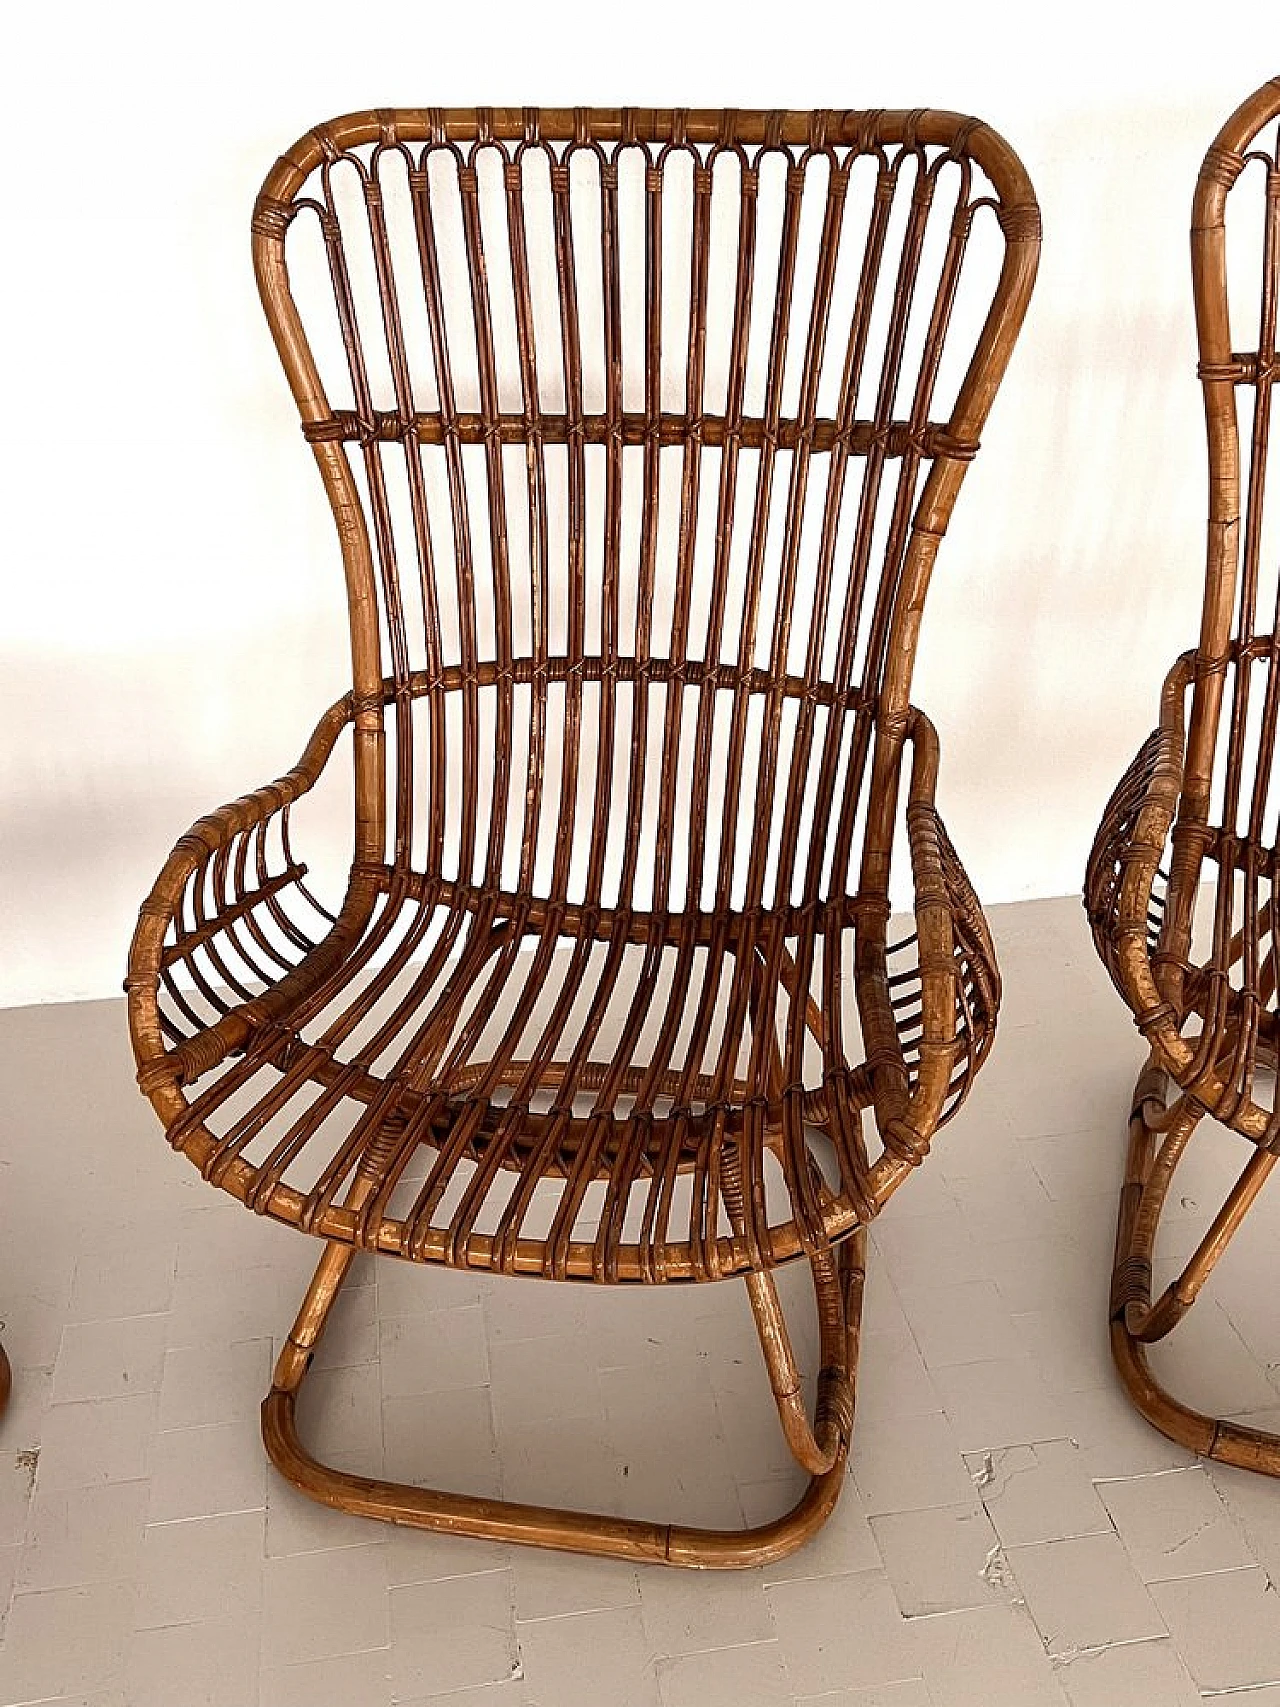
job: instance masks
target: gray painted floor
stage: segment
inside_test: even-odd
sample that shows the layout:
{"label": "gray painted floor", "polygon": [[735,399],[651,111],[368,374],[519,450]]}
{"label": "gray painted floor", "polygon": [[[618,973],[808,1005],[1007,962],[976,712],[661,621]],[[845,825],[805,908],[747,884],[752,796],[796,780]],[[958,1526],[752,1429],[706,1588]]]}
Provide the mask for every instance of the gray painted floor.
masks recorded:
{"label": "gray painted floor", "polygon": [[[319,1247],[215,1194],[168,1148],[133,1082],[120,1002],[0,1013],[3,1337],[15,1367],[14,1403],[0,1428],[0,1702],[110,1707],[386,1707],[446,1699],[458,1707],[970,1707],[1181,1707],[1208,1694],[1249,1707],[1280,1705],[1280,1484],[1202,1465],[1149,1429],[1119,1395],[1103,1325],[1125,1118],[1140,1047],[1093,957],[1077,903],[1067,900],[992,909],[1008,994],[994,1053],[968,1106],[875,1226],[852,1479],[833,1521],[811,1547],[770,1570],[701,1578],[394,1530],[312,1506],[268,1471],[257,1433],[257,1403]],[[613,1293],[480,1279],[364,1260],[323,1348],[304,1427],[343,1466],[470,1489],[732,1525],[783,1509],[794,1492],[740,1287]],[[1197,1310],[1158,1357],[1191,1401],[1280,1426],[1280,1311],[1275,1306],[1280,1199],[1261,1201]],[[1228,1134],[1209,1134],[1180,1177],[1170,1248],[1188,1248],[1245,1155]],[[788,1296],[803,1301],[803,1276],[787,1272]]]}

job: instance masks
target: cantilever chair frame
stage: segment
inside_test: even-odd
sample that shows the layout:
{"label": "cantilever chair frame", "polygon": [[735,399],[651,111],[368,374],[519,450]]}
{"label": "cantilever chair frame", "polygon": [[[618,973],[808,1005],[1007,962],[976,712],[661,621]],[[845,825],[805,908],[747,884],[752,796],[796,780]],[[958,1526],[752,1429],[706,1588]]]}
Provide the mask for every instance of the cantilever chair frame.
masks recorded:
{"label": "cantilever chair frame", "polygon": [[[1098,950],[1152,1051],[1135,1087],[1117,1232],[1110,1310],[1113,1359],[1134,1405],[1164,1434],[1208,1458],[1280,1476],[1280,1436],[1190,1408],[1165,1390],[1151,1368],[1146,1347],[1166,1336],[1189,1312],[1280,1156],[1280,1115],[1255,1097],[1256,1073],[1276,1067],[1275,994],[1274,900],[1242,903],[1251,916],[1229,929],[1238,874],[1255,897],[1272,860],[1257,834],[1270,784],[1278,637],[1254,630],[1270,405],[1276,374],[1276,301],[1280,286],[1280,161],[1256,148],[1261,132],[1280,117],[1280,78],[1253,92],[1225,123],[1206,154],[1194,195],[1191,255],[1210,472],[1206,586],[1199,646],[1179,659],[1164,682],[1159,726],[1144,744],[1110,800],[1091,853],[1084,896]],[[1206,1115],[1256,1146],[1195,1250],[1158,1299],[1152,1298],[1156,1237],[1177,1168]],[[1230,193],[1248,165],[1260,162],[1267,176],[1259,348],[1245,355],[1233,350],[1229,312],[1227,218]],[[1213,946],[1206,965],[1193,961],[1193,917],[1207,859],[1218,863]],[[1249,680],[1255,661],[1269,664],[1268,707],[1256,738],[1258,770],[1251,809],[1247,794]],[[1240,388],[1255,391],[1247,483],[1241,480]],[[1225,828],[1213,828],[1216,774],[1225,744]],[[1252,828],[1241,835],[1236,826],[1248,810]]]}
{"label": "cantilever chair frame", "polygon": [[[253,255],[262,300],[338,525],[349,596],[354,688],[323,718],[298,766],[277,782],[203,819],[179,842],[140,913],[127,984],[139,1080],[175,1144],[213,1181],[257,1211],[315,1234],[326,1244],[263,1405],[263,1435],[273,1463],[304,1492],[335,1507],[441,1531],[682,1565],[744,1567],[783,1555],[812,1534],[836,1504],[852,1431],[866,1224],[923,1157],[940,1123],[957,1108],[990,1044],[1000,987],[983,915],[936,814],[937,736],[908,699],[920,618],[938,546],[1020,328],[1037,268],[1040,218],[1026,173],[1006,143],[978,121],[936,111],[783,113],[637,110],[434,109],[359,112],[310,131],[270,171],[254,212]],[[687,469],[706,443],[754,443],[770,458],[785,434],[802,467],[815,445],[838,456],[900,457],[912,477],[890,531],[897,583],[877,595],[875,699],[866,701],[869,801],[858,892],[800,910],[838,933],[857,926],[855,976],[868,1062],[857,1069],[829,1067],[815,1090],[786,1078],[777,1040],[748,1077],[692,1084],[699,1114],[682,1112],[649,1188],[643,1234],[623,1241],[625,1202],[610,1201],[595,1239],[574,1238],[569,1215],[544,1236],[483,1231],[461,1211],[442,1224],[431,1205],[406,1217],[389,1212],[390,1190],[415,1144],[446,1150],[460,1127],[480,1168],[548,1166],[548,1129],[572,1139],[561,1176],[606,1166],[635,1185],[656,1121],[615,1142],[609,1121],[526,1115],[530,1137],[515,1149],[509,1104],[483,1126],[474,1074],[458,1077],[460,1114],[423,1082],[359,1155],[348,1146],[312,1190],[288,1183],[289,1140],[261,1165],[207,1122],[208,1095],[188,1088],[238,1055],[293,1076],[311,1067],[328,1094],[363,1098],[375,1128],[381,1091],[352,1065],[316,1060],[293,1020],[339,972],[384,896],[448,897],[449,883],[407,871],[387,790],[394,749],[386,726],[419,694],[547,677],[552,666],[517,659],[442,668],[428,681],[387,660],[405,631],[380,579],[381,515],[370,526],[347,452],[370,458],[382,443],[484,446],[491,473],[501,443],[526,444],[532,471],[546,442],[581,445],[684,445]],[[490,352],[481,358],[481,413],[415,414],[405,392],[389,415],[358,394],[354,413],[331,407],[291,290],[284,242],[306,182],[357,151],[453,150],[465,196],[474,194],[477,150],[501,149],[507,194],[518,198],[523,151],[561,147],[552,169],[561,256],[569,247],[567,150],[593,150],[616,186],[616,150],[644,149],[650,257],[660,242],[660,216],[652,213],[665,161],[695,149],[695,194],[708,193],[707,150],[736,153],[747,182],[762,155],[786,151],[788,198],[799,195],[805,161],[840,148],[871,159],[880,175],[873,229],[882,233],[902,160],[920,163],[906,246],[934,195],[929,148],[964,181],[930,330],[920,408],[909,420],[816,420],[816,358],[806,356],[803,420],[779,423],[780,342],[775,318],[766,418],[744,421],[740,386],[725,418],[662,414],[650,358],[643,416],[625,415],[613,380],[603,416],[585,420],[578,397],[554,420],[528,399],[521,414],[501,414]],[[295,1399],[339,1290],[359,1249],[416,1260],[557,1279],[655,1283],[743,1276],[785,1437],[811,1481],[791,1513],[750,1530],[725,1532],[485,1499],[353,1475],[321,1465],[299,1442]],[[174,973],[223,929],[247,937],[255,909],[274,909],[305,872],[289,848],[288,810],[312,788],[347,728],[354,744],[355,854],[348,890],[323,939],[265,991],[244,990],[206,1026],[185,1025]],[[815,1002],[783,945],[783,924],[752,950],[752,929],[723,911],[673,916],[519,896],[480,899],[456,882],[452,899],[530,933],[562,931],[589,939],[723,944],[740,930],[760,981],[734,972],[755,1026],[766,976],[791,999],[792,1049],[808,1030],[828,1061],[838,1049],[839,965],[824,958],[825,998]],[[969,227],[978,214],[996,220],[1005,246],[976,343],[945,424],[925,417]],[[562,673],[656,678],[844,706],[811,667],[801,679],[648,657],[569,662]],[[818,1309],[821,1366],[813,1421],[770,1270],[801,1255],[810,1263]],[[888,876],[901,794],[916,890],[914,969],[890,971]],[[804,1147],[803,1121],[836,1133],[840,1184],[827,1183]],[[783,1171],[795,1213],[781,1224],[769,1217],[759,1166],[766,1151]],[[659,1236],[677,1173],[692,1182],[689,1237]],[[478,342],[489,336],[483,265],[471,267]],[[873,1107],[884,1152],[868,1160],[858,1118]],[[528,1062],[511,1061],[488,1082],[519,1086]],[[563,311],[564,362],[572,375],[578,334]],[[890,326],[906,326],[908,284],[898,283]],[[365,187],[376,244],[381,195]],[[834,554],[835,521],[826,521],[823,551]],[[702,359],[691,336],[690,391]],[[348,286],[333,261],[340,313]],[[967,191],[975,166],[990,190]],[[682,525],[693,527],[686,482]]]}

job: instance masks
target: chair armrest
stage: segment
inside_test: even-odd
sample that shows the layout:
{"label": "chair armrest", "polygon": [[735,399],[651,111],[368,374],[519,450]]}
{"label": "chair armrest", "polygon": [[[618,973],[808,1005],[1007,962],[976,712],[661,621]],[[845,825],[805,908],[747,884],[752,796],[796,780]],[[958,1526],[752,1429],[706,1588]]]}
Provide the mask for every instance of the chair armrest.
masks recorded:
{"label": "chair armrest", "polygon": [[202,1075],[243,1044],[252,1028],[297,994],[300,971],[305,965],[309,983],[340,959],[346,934],[305,886],[306,866],[295,859],[289,837],[289,808],[314,787],[353,711],[349,695],[322,716],[297,764],[280,778],[198,820],[176,844],[141,908],[131,945],[125,987],[139,1082],[166,1121],[182,1110],[180,1086]]}
{"label": "chair armrest", "polygon": [[870,1170],[870,1194],[878,1208],[911,1169],[922,1161],[938,1128],[957,1111],[990,1048],[1001,998],[1001,983],[991,935],[977,897],[934,803],[939,758],[937,735],[924,713],[911,709],[904,732],[913,752],[905,815],[914,886],[914,932],[897,944],[886,942],[887,896],[878,913],[866,914],[858,945],[858,999],[866,1043],[876,1121],[885,1151]]}
{"label": "chair armrest", "polygon": [[1195,653],[1188,653],[1179,659],[1163,685],[1160,723],[1142,745],[1107,802],[1087,864],[1083,900],[1095,945],[1110,977],[1144,1031],[1159,1030],[1166,1019],[1177,1036],[1172,1011],[1158,987],[1153,965],[1163,912],[1163,896],[1155,894],[1155,884],[1176,814],[1183,779],[1185,738],[1184,707],[1186,689],[1194,673]]}

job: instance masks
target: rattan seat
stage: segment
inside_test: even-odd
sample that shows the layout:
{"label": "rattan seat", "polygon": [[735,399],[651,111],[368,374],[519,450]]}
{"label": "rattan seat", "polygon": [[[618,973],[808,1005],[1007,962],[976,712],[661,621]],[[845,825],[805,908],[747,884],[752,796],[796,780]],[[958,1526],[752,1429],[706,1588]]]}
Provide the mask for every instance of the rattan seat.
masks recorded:
{"label": "rattan seat", "polygon": [[[1039,214],[1020,162],[989,128],[949,113],[428,110],[355,114],[311,131],[270,172],[254,213],[254,255],[262,298],[338,525],[351,611],[353,690],[326,713],[292,772],[193,825],[164,867],[140,915],[127,980],[139,1080],[177,1149],[251,1209],[320,1237],[326,1247],[263,1406],[266,1446],[284,1475],[329,1504],[453,1532],[698,1565],[754,1564],[798,1545],[835,1506],[849,1450],[866,1227],[960,1105],[990,1046],[1001,990],[985,919],[935,808],[938,737],[908,697],[921,611],[941,538],[1020,327],[1039,256]],[[294,1400],[337,1292],[358,1249],[419,1262],[562,1280],[650,1284],[744,1277],[785,1435],[812,1481],[792,1514],[734,1535],[530,1507],[349,1476],[316,1463],[297,1440]],[[812,1422],[770,1271],[805,1258],[818,1300],[821,1348]],[[325,876],[323,795],[354,787],[353,843]]]}
{"label": "rattan seat", "polygon": [[[1277,1102],[1277,805],[1273,785],[1280,679],[1276,556],[1267,496],[1280,276],[1280,78],[1255,91],[1227,121],[1206,154],[1195,192],[1192,225],[1193,281],[1208,438],[1210,503],[1206,580],[1199,646],[1178,660],[1164,682],[1159,726],[1142,747],[1109,801],[1090,856],[1084,896],[1099,953],[1151,1050],[1134,1096],[1111,1295],[1111,1337],[1115,1359],[1135,1405],[1162,1431],[1208,1457],[1280,1475],[1280,1439],[1242,1423],[1208,1417],[1168,1395],[1149,1366],[1146,1347],[1167,1335],[1188,1313],[1280,1155],[1280,1106]],[[1202,1145],[1217,1122],[1249,1142],[1240,1173],[1189,1260],[1154,1303],[1152,1278],[1158,1230],[1179,1164],[1197,1132]]]}
{"label": "rattan seat", "polygon": [[[261,1212],[363,1247],[474,1267],[579,1274],[605,1279],[712,1278],[776,1262],[837,1238],[876,1212],[860,1118],[874,1095],[856,1012],[824,1050],[821,1008],[813,1001],[757,1061],[742,1060],[741,1030],[719,1025],[718,1051],[699,1060],[679,1046],[682,1022],[715,1006],[717,982],[731,985],[741,957],[755,968],[743,994],[752,1016],[765,1005],[785,1013],[796,966],[829,963],[847,976],[860,907],[856,898],[799,915],[792,909],[733,915],[573,910],[558,919],[546,903],[499,891],[432,903],[431,886],[374,875],[386,899],[336,964],[305,930],[335,925],[311,894],[288,849],[294,878],[238,912],[223,936],[197,924],[183,931],[163,908],[152,915],[169,939],[162,978],[173,1035],[205,1005],[209,1022],[164,1056],[145,1086],[193,1082],[190,1100],[168,1124],[170,1142],[193,1155],[206,1176]],[[944,874],[961,996],[952,1070],[937,1122],[953,1113],[991,1040],[1000,984],[985,921],[948,843]],[[908,1100],[918,1090],[923,1032],[918,944],[913,933],[885,944],[882,904],[863,928],[885,963],[890,1017]],[[746,1189],[737,1237],[724,1219],[720,1154],[731,1141]],[[271,983],[265,946],[289,916],[297,963]],[[518,1044],[547,982],[556,994],[534,1055]],[[577,1008],[593,1016],[593,1031],[573,1048],[564,1017]],[[208,1050],[233,1042],[235,1053],[217,1074],[199,1074]],[[342,1203],[358,1172],[369,1198],[357,1217]],[[524,1223],[544,1220],[554,1196],[556,1235],[534,1235]],[[403,1185],[430,1152],[428,1177],[416,1194]],[[377,965],[373,945],[392,943],[400,952]],[[597,1219],[608,1237],[583,1236],[583,1219]],[[240,846],[222,847],[224,870],[236,868]],[[200,865],[185,879],[184,894],[201,890]],[[603,1204],[587,1194],[593,1182],[609,1184]],[[183,991],[175,974],[186,966],[196,987]],[[931,814],[916,835],[943,834]],[[178,867],[198,857],[188,838]],[[317,964],[325,981],[305,996]],[[530,1182],[513,1199],[512,1174]],[[637,1237],[621,1232],[629,1211]]]}

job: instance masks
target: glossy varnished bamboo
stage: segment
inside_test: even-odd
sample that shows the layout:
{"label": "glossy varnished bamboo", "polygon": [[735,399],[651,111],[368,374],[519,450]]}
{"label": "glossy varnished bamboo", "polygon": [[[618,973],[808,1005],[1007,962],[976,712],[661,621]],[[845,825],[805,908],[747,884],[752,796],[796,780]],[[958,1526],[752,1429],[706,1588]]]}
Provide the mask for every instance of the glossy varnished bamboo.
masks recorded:
{"label": "glossy varnished bamboo", "polygon": [[[290,773],[198,822],[176,847],[141,911],[127,982],[139,1080],[177,1150],[249,1208],[318,1236],[325,1248],[264,1406],[264,1438],[280,1471],[320,1500],[404,1523],[681,1564],[747,1565],[797,1546],[832,1509],[850,1445],[866,1224],[923,1159],[989,1052],[1001,992],[988,927],[935,806],[939,742],[909,688],[936,553],[1023,320],[1039,254],[1039,211],[1017,155],[986,125],[948,112],[439,108],[358,112],[312,129],[269,172],[253,214],[253,257],[262,300],[336,524],[348,596],[352,678]],[[317,1464],[297,1438],[294,1401],[334,1298],[360,1248],[391,1258],[550,1280],[654,1284],[743,1278],[785,1440],[812,1480],[795,1512],[735,1537],[369,1482]],[[349,745],[354,814],[349,874],[339,896],[321,897],[294,842],[293,815]],[[813,1416],[770,1271],[799,1258],[811,1268],[822,1340]],[[900,839],[915,890],[911,927],[890,938],[889,866]]]}
{"label": "glossy varnished bamboo", "polygon": [[[1164,1389],[1150,1366],[1146,1347],[1170,1334],[1190,1311],[1280,1157],[1280,1107],[1276,1094],[1277,844],[1272,786],[1280,688],[1280,587],[1263,545],[1280,274],[1280,78],[1252,94],[1225,124],[1206,155],[1196,188],[1192,222],[1192,270],[1208,443],[1209,501],[1206,584],[1199,646],[1176,663],[1166,680],[1159,723],[1109,801],[1090,859],[1085,899],[1100,953],[1152,1051],[1134,1095],[1111,1295],[1111,1341],[1116,1365],[1136,1406],[1162,1432],[1206,1457],[1280,1476],[1280,1437],[1189,1409]],[[1151,1295],[1159,1223],[1181,1159],[1217,1125],[1228,1127],[1246,1141],[1238,1176],[1190,1259],[1158,1299]],[[1229,233],[1252,221],[1261,271],[1256,324],[1233,325],[1231,304],[1245,299],[1232,267]],[[1197,902],[1211,884],[1211,919],[1197,917]]]}

